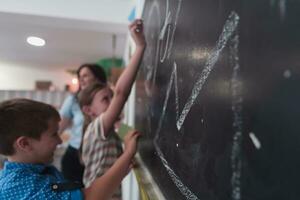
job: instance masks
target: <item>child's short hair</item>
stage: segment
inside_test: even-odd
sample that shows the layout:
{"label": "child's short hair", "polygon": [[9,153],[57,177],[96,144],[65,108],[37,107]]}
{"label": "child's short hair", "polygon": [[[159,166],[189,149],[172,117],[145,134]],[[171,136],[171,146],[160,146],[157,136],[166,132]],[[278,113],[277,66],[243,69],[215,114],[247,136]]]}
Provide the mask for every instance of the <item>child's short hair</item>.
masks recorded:
{"label": "child's short hair", "polygon": [[13,99],[0,103],[0,154],[7,155],[12,155],[16,152],[13,147],[13,144],[18,137],[23,136],[27,136],[36,139],[40,139],[41,134],[48,129],[48,123],[50,119],[55,119],[60,120],[59,114],[55,108],[47,104],[27,99]]}

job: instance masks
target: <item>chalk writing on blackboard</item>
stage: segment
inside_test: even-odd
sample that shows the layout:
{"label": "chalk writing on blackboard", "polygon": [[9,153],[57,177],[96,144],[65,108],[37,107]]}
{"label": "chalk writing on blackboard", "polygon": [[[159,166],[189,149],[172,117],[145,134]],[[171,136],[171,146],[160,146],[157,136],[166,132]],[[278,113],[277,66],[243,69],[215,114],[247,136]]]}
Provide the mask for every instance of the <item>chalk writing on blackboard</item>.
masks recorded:
{"label": "chalk writing on blackboard", "polygon": [[231,157],[232,177],[231,176],[232,194],[232,200],[241,200],[241,179],[242,161],[242,157],[241,153],[242,149],[242,104],[243,100],[242,96],[241,91],[242,84],[239,78],[239,73],[240,69],[238,53],[239,41],[239,36],[235,31],[235,34],[230,42],[231,42],[230,49],[230,55],[231,63],[233,66],[233,70],[231,82],[232,98],[233,123],[233,129],[235,133],[233,135],[233,141]]}
{"label": "chalk writing on blackboard", "polygon": [[157,153],[168,173],[174,183],[183,195],[189,200],[199,200],[197,196],[191,191],[190,191],[188,187],[184,185],[184,184],[181,180],[172,169],[169,165],[163,154],[160,149],[157,143],[159,137],[159,133],[162,125],[165,114],[170,93],[174,82],[175,87],[176,108],[176,120],[178,117],[178,97],[177,76],[177,66],[176,62],[174,62],[173,67],[173,69],[167,90],[166,97],[165,99],[163,108],[159,123],[154,140],[155,150],[156,148]]}
{"label": "chalk writing on blackboard", "polygon": [[173,84],[174,81],[175,88],[174,86],[175,91],[176,113],[176,120],[178,119],[179,113],[179,101],[178,92],[177,75],[177,65],[175,61],[173,65],[173,70],[171,74],[171,77],[169,82],[163,107],[161,116],[160,117],[159,123],[158,127],[156,131],[156,136],[158,137],[162,125],[166,110],[168,104],[169,98]]}
{"label": "chalk writing on blackboard", "polygon": [[[161,15],[158,3],[155,1],[152,3],[147,16],[145,20],[145,24],[149,24],[149,21],[152,20],[156,21],[157,27],[161,28],[158,32],[151,30],[147,31],[147,28],[145,31],[146,37],[148,34],[153,41],[155,45],[147,49],[145,53],[145,59],[143,60],[148,60],[153,62],[147,63],[145,70],[147,70],[146,75],[146,79],[145,90],[148,97],[152,97],[151,89],[154,83],[156,78],[157,66],[159,61],[163,63],[165,59],[170,57],[174,41],[174,37],[182,3],[182,0],[178,0],[178,4],[176,9],[175,16],[173,11],[172,13],[169,7],[169,0],[166,0],[166,10],[164,22],[163,26],[161,27]],[[172,24],[173,18],[174,18],[174,22]]]}
{"label": "chalk writing on blackboard", "polygon": [[199,200],[199,198],[186,186],[184,184],[181,180],[172,169],[173,168],[170,168],[168,163],[166,159],[165,159],[163,154],[155,141],[154,142],[156,149],[158,155],[167,171],[172,180],[177,187],[180,191],[182,195],[183,195],[189,200]]}
{"label": "chalk writing on blackboard", "polygon": [[143,69],[146,75],[146,79],[144,83],[145,91],[147,96],[150,97],[152,96],[152,92],[151,88],[152,88],[156,78],[156,74],[159,56],[158,54],[159,44],[159,33],[161,25],[161,15],[158,2],[154,0],[149,9],[149,12],[145,18],[145,25],[149,24],[151,24],[150,21],[154,21],[154,23],[152,23],[158,25],[156,26],[148,29],[148,28],[149,27],[145,26],[145,35],[148,40],[149,45],[147,47],[144,56],[144,67]]}
{"label": "chalk writing on blackboard", "polygon": [[178,0],[178,4],[176,13],[174,25],[172,34],[168,53],[168,58],[170,57],[172,48],[173,46],[174,41],[174,37],[176,29],[179,16],[179,15],[181,8],[182,0]]}
{"label": "chalk writing on blackboard", "polygon": [[177,71],[177,65],[175,61],[173,64],[173,69],[167,89],[166,96],[164,102],[162,113],[160,116],[159,124],[155,134],[154,143],[158,155],[172,180],[179,190],[188,200],[197,200],[198,198],[193,192],[188,189],[172,169],[169,165],[165,157],[158,144],[159,135],[165,115],[171,90],[173,85],[175,90],[176,114],[176,121],[177,129],[180,130],[188,113],[190,110],[195,100],[199,94],[211,71],[218,60],[220,55],[227,44],[228,40],[233,44],[230,47],[230,53],[232,60],[233,67],[232,82],[232,93],[233,97],[232,108],[234,115],[234,124],[233,124],[235,132],[233,140],[233,146],[231,160],[233,172],[232,177],[232,189],[233,187],[232,195],[235,200],[240,200],[240,188],[241,166],[241,160],[240,156],[241,146],[241,132],[242,128],[241,117],[241,107],[242,101],[240,89],[241,85],[238,79],[239,66],[238,51],[238,44],[239,46],[237,31],[236,31],[239,21],[239,16],[233,10],[226,21],[215,47],[214,47],[205,64],[204,69],[201,73],[193,88],[192,93],[184,107],[184,109],[179,117],[179,99],[178,94]]}
{"label": "chalk writing on blackboard", "polygon": [[[159,39],[159,44],[160,51],[159,49],[160,55],[160,62],[164,62],[164,61],[168,55],[168,59],[169,58],[173,44],[175,32],[179,15],[181,8],[181,6],[182,0],[178,0],[178,4],[176,10],[175,16],[175,20],[173,24],[172,25],[173,14],[170,10],[169,5],[169,0],[167,0],[166,3],[166,11],[164,24],[160,32]],[[166,36],[166,41],[164,45],[163,41]],[[171,35],[171,31],[172,29],[172,33]]]}
{"label": "chalk writing on blackboard", "polygon": [[182,112],[176,125],[177,125],[178,130],[180,130],[183,124],[186,117],[199,94],[202,88],[214,66],[218,60],[220,54],[226,45],[227,42],[231,37],[235,31],[238,25],[239,20],[239,16],[234,12],[232,12],[226,22],[223,28],[223,30],[217,42],[217,43],[205,64],[204,68],[194,86],[192,90],[192,92],[187,102],[184,107]]}
{"label": "chalk writing on blackboard", "polygon": [[261,143],[254,133],[252,131],[251,133],[250,131],[249,136],[253,143],[255,147],[255,148],[259,150],[261,147]]}

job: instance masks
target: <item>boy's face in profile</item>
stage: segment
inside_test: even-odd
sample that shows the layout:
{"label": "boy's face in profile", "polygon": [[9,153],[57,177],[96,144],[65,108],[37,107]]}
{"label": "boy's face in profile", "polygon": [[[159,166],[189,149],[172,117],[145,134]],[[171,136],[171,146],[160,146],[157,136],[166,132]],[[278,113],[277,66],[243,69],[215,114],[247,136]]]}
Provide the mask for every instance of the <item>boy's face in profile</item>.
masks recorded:
{"label": "boy's face in profile", "polygon": [[39,140],[35,139],[32,139],[31,143],[32,151],[35,161],[35,163],[40,164],[48,164],[52,162],[53,160],[55,150],[57,145],[62,143],[62,141],[58,134],[59,121],[55,119],[50,119],[48,122],[48,129],[42,133],[40,138]]}

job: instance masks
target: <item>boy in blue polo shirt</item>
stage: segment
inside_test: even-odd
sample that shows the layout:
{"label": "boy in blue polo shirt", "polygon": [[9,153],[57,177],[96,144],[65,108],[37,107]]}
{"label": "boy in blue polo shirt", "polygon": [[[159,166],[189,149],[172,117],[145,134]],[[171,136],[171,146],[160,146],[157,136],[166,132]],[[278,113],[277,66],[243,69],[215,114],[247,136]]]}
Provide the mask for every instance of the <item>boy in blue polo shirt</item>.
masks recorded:
{"label": "boy in blue polo shirt", "polygon": [[56,146],[62,142],[58,134],[58,124],[60,120],[59,114],[52,106],[43,103],[25,99],[16,99],[3,102],[0,105],[0,154],[7,156],[8,160],[4,163],[4,167],[0,174],[0,200],[29,200],[72,200],[83,199],[87,200],[102,199],[109,199],[124,177],[129,171],[131,167],[131,162],[136,150],[136,141],[139,134],[137,131],[128,133],[125,139],[125,149],[123,154],[107,172],[100,178],[98,178],[87,188],[82,191],[79,183],[69,182],[65,180],[57,169],[49,164],[52,162],[54,153]]}

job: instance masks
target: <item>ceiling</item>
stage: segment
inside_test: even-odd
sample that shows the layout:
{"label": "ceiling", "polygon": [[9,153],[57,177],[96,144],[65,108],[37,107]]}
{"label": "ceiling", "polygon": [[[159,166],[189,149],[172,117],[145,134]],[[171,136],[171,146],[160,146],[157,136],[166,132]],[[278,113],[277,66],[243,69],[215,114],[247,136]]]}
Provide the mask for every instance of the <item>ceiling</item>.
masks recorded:
{"label": "ceiling", "polygon": [[[113,55],[112,35],[116,34],[116,42],[115,55],[119,57],[123,56],[125,46],[128,20],[126,20],[134,4],[134,0],[91,0],[87,1],[75,0],[50,0],[26,0],[23,4],[18,0],[1,0],[0,11],[0,62],[10,63],[14,65],[44,68],[58,68],[73,69],[86,62],[95,62],[101,58],[110,57]],[[31,35],[41,37],[46,40],[46,46],[42,47],[34,47],[26,43],[26,38]]]}

